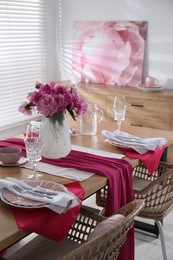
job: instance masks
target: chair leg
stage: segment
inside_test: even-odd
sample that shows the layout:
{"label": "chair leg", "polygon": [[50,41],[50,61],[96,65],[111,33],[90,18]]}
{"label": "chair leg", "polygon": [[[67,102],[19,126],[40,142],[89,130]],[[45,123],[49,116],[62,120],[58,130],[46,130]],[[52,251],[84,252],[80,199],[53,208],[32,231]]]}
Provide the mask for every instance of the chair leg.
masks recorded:
{"label": "chair leg", "polygon": [[167,260],[167,256],[165,242],[163,230],[162,225],[160,221],[156,220],[156,223],[159,229],[161,244],[162,248],[163,258],[165,260]]}

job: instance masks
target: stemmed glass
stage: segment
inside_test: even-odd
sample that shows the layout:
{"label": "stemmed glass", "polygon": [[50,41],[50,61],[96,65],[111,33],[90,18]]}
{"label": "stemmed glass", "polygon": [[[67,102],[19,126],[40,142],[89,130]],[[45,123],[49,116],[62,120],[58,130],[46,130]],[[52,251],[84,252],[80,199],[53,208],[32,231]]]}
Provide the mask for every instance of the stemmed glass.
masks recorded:
{"label": "stemmed glass", "polygon": [[41,122],[37,121],[33,121],[35,120],[31,121],[30,122],[27,127],[26,132],[26,138],[31,137],[40,137],[41,135]]}
{"label": "stemmed glass", "polygon": [[125,119],[126,109],[126,101],[125,96],[115,96],[114,101],[113,108],[114,116],[114,120],[116,120],[118,125],[118,129],[120,132],[122,121],[126,120]]}
{"label": "stemmed glass", "polygon": [[27,127],[26,133],[26,137],[24,141],[25,142],[26,154],[29,161],[32,162],[33,166],[33,172],[27,177],[30,179],[38,179],[44,176],[43,175],[43,174],[37,172],[37,162],[41,160],[42,158],[42,152],[44,144],[43,145],[43,140],[41,136],[41,123],[36,121],[31,121],[29,125]]}

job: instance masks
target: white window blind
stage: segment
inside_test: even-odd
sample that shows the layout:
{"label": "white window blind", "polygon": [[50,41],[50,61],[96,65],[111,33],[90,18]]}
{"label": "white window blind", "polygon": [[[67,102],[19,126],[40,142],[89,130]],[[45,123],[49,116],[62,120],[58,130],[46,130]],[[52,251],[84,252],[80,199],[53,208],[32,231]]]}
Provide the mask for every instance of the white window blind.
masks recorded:
{"label": "white window blind", "polygon": [[46,37],[47,31],[46,16],[46,5],[47,1],[43,0],[0,0],[0,139],[16,134],[20,132],[20,126],[29,122],[32,118],[19,113],[18,108],[21,103],[25,101],[27,93],[28,93],[34,90],[34,85],[36,80],[39,80],[43,82],[47,82],[47,44]]}

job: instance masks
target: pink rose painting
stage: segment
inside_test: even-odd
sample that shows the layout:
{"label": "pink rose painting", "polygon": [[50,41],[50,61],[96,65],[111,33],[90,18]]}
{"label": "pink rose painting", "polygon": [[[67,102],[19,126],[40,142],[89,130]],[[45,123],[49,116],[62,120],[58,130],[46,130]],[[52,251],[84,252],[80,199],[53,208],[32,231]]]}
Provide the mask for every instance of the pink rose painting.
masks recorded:
{"label": "pink rose painting", "polygon": [[144,53],[146,37],[147,23],[143,21],[129,21],[125,22],[121,21],[94,21],[88,22],[76,21],[74,24],[74,35],[75,39],[72,58],[72,68],[74,76],[79,82],[86,82],[118,85],[122,86],[137,87],[141,84],[142,78]]}

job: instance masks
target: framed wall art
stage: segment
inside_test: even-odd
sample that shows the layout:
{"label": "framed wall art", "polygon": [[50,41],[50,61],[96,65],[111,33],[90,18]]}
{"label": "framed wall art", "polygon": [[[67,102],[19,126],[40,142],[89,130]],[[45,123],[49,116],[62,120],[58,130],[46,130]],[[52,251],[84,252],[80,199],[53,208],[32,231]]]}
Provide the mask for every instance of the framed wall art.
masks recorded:
{"label": "framed wall art", "polygon": [[145,45],[146,39],[147,25],[147,21],[74,21],[74,43],[72,57],[72,69],[74,77],[80,82],[86,82],[117,85],[122,86],[137,87],[142,83],[142,79]]}

